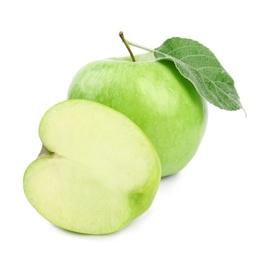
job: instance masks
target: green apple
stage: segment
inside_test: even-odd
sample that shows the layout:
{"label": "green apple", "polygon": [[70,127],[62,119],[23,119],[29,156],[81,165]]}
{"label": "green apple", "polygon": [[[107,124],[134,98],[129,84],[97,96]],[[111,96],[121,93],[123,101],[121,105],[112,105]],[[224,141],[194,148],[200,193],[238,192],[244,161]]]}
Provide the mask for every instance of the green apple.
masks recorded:
{"label": "green apple", "polygon": [[140,128],[124,115],[110,108],[96,102],[84,100],[71,100],[59,103],[47,111],[40,122],[39,135],[43,144],[43,148],[38,158],[29,165],[25,172],[23,181],[24,189],[27,198],[32,205],[42,216],[55,225],[67,230],[88,234],[104,234],[114,232],[121,229],[131,221],[146,211],[150,206],[158,188],[161,176],[161,167],[159,158],[152,144]]}
{"label": "green apple", "polygon": [[132,62],[129,57],[119,58],[114,58],[93,62],[86,65],[76,74],[69,89],[68,96],[69,99],[87,99],[102,103],[124,114],[137,124],[141,128],[151,141],[155,148],[159,156],[162,167],[162,176],[170,175],[178,172],[192,159],[198,148],[206,128],[207,115],[206,104],[189,81],[180,75],[172,62],[167,60],[163,61],[156,61],[151,53],[136,56],[136,62]]}

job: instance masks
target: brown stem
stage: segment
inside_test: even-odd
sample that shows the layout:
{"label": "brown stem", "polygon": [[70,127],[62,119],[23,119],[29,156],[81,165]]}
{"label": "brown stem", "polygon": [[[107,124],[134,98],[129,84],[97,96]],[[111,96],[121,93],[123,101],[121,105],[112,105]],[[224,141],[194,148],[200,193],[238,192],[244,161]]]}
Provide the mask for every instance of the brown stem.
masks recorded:
{"label": "brown stem", "polygon": [[119,35],[126,47],[130,55],[133,62],[135,62],[135,58],[133,54],[127,41],[124,36],[123,32],[121,31],[120,30]]}

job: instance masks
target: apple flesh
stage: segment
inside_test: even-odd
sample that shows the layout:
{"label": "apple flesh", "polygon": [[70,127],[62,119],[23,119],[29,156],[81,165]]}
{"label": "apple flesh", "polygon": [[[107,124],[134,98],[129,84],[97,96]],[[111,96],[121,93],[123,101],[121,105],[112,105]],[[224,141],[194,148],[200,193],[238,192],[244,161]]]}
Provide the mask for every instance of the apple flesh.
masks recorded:
{"label": "apple flesh", "polygon": [[111,233],[121,229],[131,221],[146,211],[150,206],[154,198],[159,185],[161,174],[161,168],[158,156],[153,146],[145,135],[134,123],[121,113],[95,102],[83,100],[72,100],[59,103],[47,111],[40,122],[39,135],[43,144],[43,148],[38,158],[27,167],[23,182],[26,196],[30,203],[42,216],[55,225],[67,230],[88,234],[102,234]]}
{"label": "apple flesh", "polygon": [[136,62],[132,62],[129,57],[121,58],[116,58],[93,62],[86,65],[76,74],[69,89],[68,96],[69,99],[86,99],[96,101],[106,105],[124,114],[137,124],[149,138],[156,149],[160,159],[162,167],[162,176],[170,175],[178,172],[192,159],[198,148],[206,128],[207,115],[206,104],[189,81],[180,75],[172,62],[167,60],[163,61],[157,61],[153,58],[153,54],[149,53],[136,56]]}

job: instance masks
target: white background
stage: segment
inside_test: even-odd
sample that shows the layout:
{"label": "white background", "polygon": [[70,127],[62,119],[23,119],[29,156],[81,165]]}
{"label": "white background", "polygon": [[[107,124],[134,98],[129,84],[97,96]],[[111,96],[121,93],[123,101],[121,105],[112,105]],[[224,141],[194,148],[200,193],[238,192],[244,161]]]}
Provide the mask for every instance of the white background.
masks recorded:
{"label": "white background", "polygon": [[[227,1],[188,0],[184,1],[115,1],[74,1],[0,1],[0,143],[1,147],[0,212],[0,259],[153,259],[210,260],[267,259],[267,178],[266,99],[267,95],[266,66],[266,9],[263,1]],[[153,205],[147,212],[124,229],[112,235],[96,236],[74,234],[57,228],[45,220],[30,206],[23,193],[22,178],[27,165],[36,158],[41,146],[37,131],[39,122],[44,112],[54,104],[65,99],[71,79],[80,67],[91,61],[114,56],[125,56],[127,52],[117,34],[122,29],[129,40],[151,48],[158,47],[166,39],[173,36],[191,38],[199,41],[210,48],[235,80],[235,84],[247,113],[247,119],[242,111],[225,112],[209,104],[209,121],[205,137],[197,154],[187,167],[177,175],[163,179]],[[133,48],[134,53],[141,52]]]}

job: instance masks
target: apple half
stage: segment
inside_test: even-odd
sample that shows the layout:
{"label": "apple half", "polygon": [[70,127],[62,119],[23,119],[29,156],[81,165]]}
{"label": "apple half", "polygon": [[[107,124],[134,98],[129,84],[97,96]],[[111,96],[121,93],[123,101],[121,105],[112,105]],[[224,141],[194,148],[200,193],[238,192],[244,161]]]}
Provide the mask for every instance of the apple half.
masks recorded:
{"label": "apple half", "polygon": [[126,226],[129,222],[143,213],[150,207],[158,188],[161,176],[161,165],[156,151],[146,136],[132,121],[122,114],[101,104],[92,101],[82,100],[69,100],[57,104],[47,111],[40,122],[39,134],[43,147],[39,157],[29,165],[25,172],[23,182],[25,195],[31,204],[42,216],[55,225],[64,229],[80,233],[91,234],[103,234],[115,232]]}

